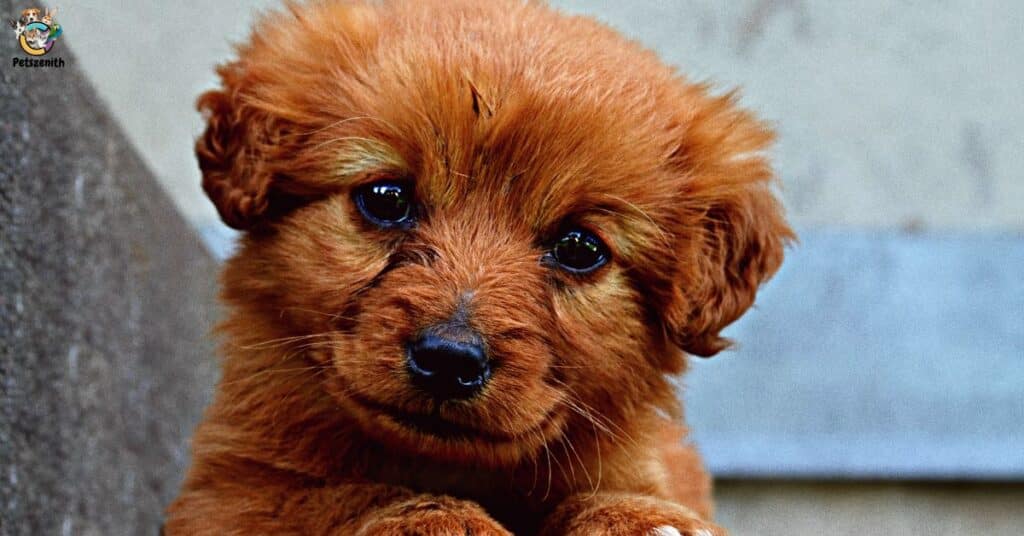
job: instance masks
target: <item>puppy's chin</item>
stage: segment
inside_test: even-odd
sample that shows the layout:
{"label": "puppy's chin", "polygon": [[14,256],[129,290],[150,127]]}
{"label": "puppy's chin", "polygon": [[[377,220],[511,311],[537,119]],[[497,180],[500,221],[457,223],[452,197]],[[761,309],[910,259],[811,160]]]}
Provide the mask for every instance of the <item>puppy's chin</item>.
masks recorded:
{"label": "puppy's chin", "polygon": [[[348,391],[340,393],[335,390],[335,397],[344,410],[356,420],[367,435],[391,448],[416,456],[420,456],[441,462],[476,465],[487,467],[504,467],[511,466],[541,450],[545,444],[557,438],[563,431],[567,416],[557,404],[533,422],[499,424],[495,422],[477,425],[467,424],[460,417],[467,413],[483,413],[473,409],[474,401],[431,403],[421,410],[411,411]],[[476,421],[486,421],[485,417],[477,417]]]}

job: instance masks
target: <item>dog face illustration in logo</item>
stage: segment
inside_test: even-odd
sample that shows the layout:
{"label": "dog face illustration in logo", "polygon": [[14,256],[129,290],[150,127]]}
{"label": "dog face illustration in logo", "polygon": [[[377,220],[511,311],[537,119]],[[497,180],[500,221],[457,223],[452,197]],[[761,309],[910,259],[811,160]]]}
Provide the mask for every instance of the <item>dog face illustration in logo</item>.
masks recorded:
{"label": "dog face illustration in logo", "polygon": [[55,20],[56,8],[48,8],[43,12],[37,8],[30,8],[22,11],[20,18],[16,21],[10,19],[9,24],[13,29],[23,51],[27,54],[34,56],[40,56],[49,52],[57,38],[62,34],[62,28]]}

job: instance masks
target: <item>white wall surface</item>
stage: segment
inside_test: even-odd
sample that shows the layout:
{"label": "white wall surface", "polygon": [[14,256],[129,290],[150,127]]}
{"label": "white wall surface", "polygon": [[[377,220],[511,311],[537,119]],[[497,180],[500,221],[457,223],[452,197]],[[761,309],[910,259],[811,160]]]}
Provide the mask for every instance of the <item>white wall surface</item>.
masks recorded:
{"label": "white wall surface", "polygon": [[[710,79],[723,88],[743,87],[746,104],[774,123],[781,135],[775,154],[792,220],[801,228],[836,225],[920,229],[1024,229],[1024,61],[1024,2],[1012,0],[945,0],[941,1],[679,0],[636,2],[597,0],[558,0],[552,3],[569,11],[595,15],[651,47],[695,79]],[[272,1],[149,1],[88,0],[60,6],[58,18],[65,28],[64,46],[73,46],[81,63],[187,217],[201,227],[215,222],[215,213],[202,195],[191,146],[202,125],[193,107],[195,95],[214,84],[213,65],[230,57],[229,43],[245,36],[255,10],[278,4]]]}

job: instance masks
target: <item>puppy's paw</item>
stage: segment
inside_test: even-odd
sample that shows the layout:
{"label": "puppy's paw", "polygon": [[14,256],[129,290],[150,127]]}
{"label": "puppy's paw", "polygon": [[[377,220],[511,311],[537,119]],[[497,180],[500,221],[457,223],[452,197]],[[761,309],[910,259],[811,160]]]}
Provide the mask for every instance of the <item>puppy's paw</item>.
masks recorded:
{"label": "puppy's paw", "polygon": [[357,532],[357,536],[512,536],[512,534],[491,518],[482,508],[471,502],[442,497],[421,497],[402,502],[384,509],[374,514]]}
{"label": "puppy's paw", "polygon": [[727,536],[728,534],[725,530],[715,525],[695,519],[690,520],[678,521],[671,524],[660,525],[645,531],[645,527],[649,527],[650,523],[642,520],[638,520],[617,524],[613,526],[591,526],[569,533],[575,536],[582,536],[586,534],[608,536],[625,536],[629,535],[646,536]]}
{"label": "puppy's paw", "polygon": [[597,497],[590,501],[579,501],[565,505],[556,512],[541,534],[545,536],[565,535],[572,536],[727,536],[727,532],[714,524],[704,521],[694,512],[678,504],[646,496],[622,494]]}
{"label": "puppy's paw", "polygon": [[674,526],[668,525],[663,525],[655,528],[646,536],[724,536],[726,533],[719,527],[701,522],[697,522],[688,524],[688,528],[680,529]]}

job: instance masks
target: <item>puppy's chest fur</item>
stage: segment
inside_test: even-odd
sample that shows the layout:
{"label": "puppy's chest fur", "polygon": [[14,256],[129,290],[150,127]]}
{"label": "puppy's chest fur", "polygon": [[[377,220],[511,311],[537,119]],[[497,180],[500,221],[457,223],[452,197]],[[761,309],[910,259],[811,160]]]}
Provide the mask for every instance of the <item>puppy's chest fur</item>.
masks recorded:
{"label": "puppy's chest fur", "polygon": [[384,462],[373,474],[373,481],[401,486],[415,491],[454,497],[473,501],[485,508],[493,517],[517,532],[530,533],[535,527],[523,524],[549,511],[566,496],[566,491],[556,482],[552,487],[548,487],[547,474],[538,468],[536,475],[532,467],[522,467],[517,470],[495,470],[409,461],[404,464],[396,463],[392,460]]}

